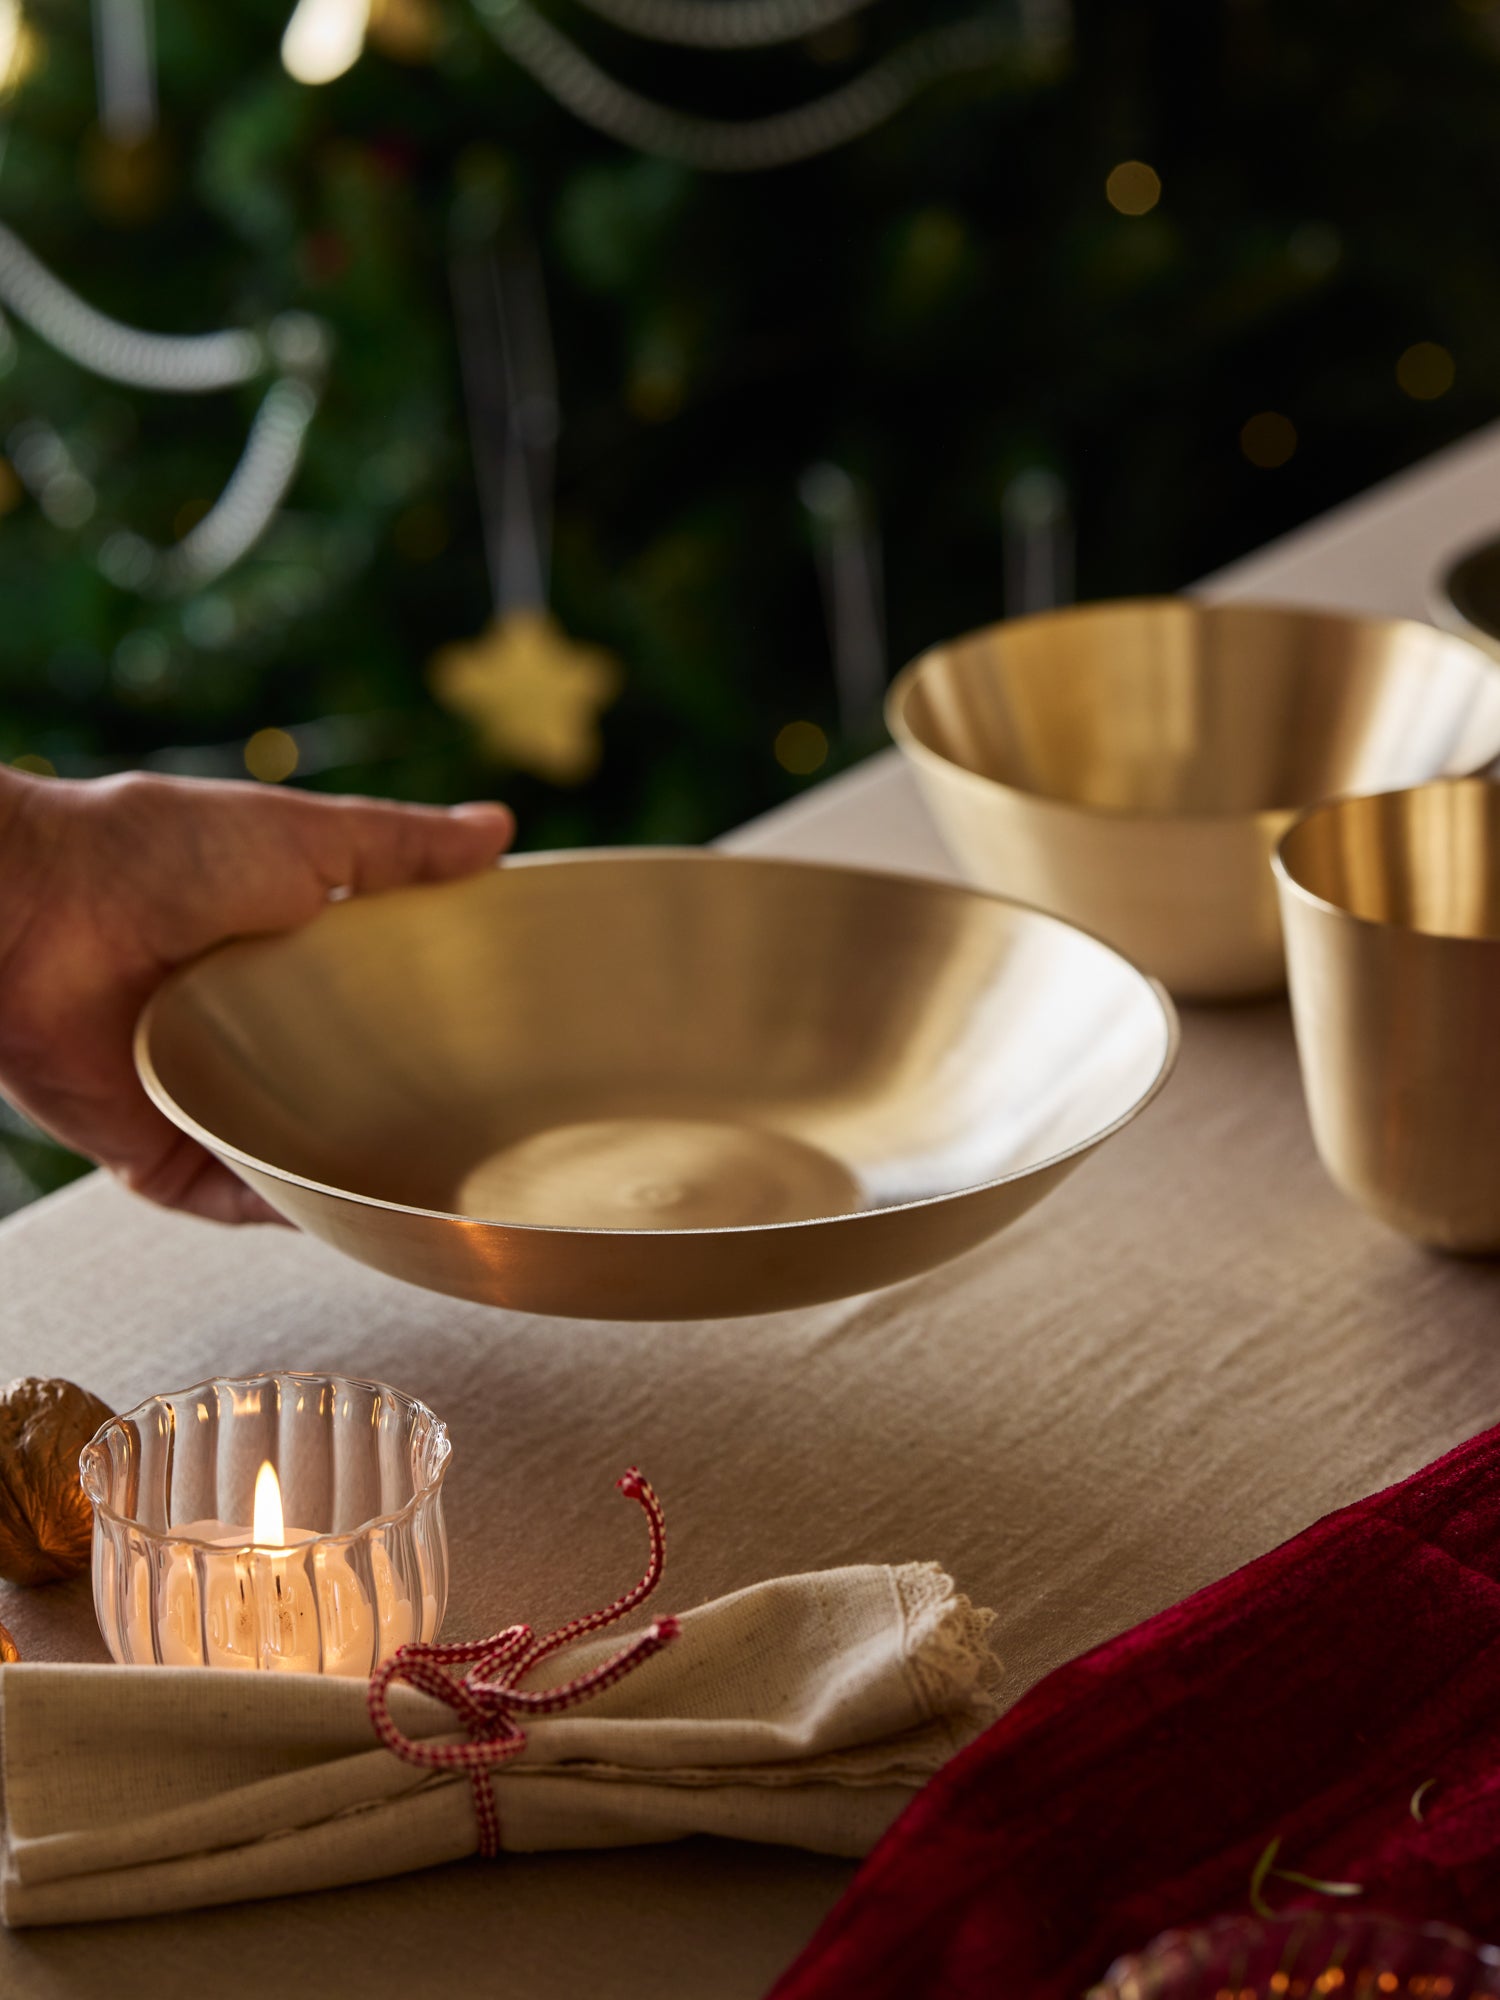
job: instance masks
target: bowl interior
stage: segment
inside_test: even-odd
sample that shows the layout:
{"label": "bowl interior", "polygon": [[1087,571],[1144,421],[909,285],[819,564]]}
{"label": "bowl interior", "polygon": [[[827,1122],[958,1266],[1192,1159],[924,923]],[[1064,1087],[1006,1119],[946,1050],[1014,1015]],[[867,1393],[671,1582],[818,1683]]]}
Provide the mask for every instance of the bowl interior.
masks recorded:
{"label": "bowl interior", "polygon": [[230,1159],[375,1201],[481,1220],[570,1228],[674,1231],[776,1225],[930,1199],[1033,1168],[1096,1139],[1155,1088],[1171,1058],[1171,1015],[1152,984],[1108,948],[1056,920],[949,884],[729,856],[660,852],[538,859],[457,884],[343,903],[295,935],[229,946],[176,977],[149,1008],[138,1044],[143,1076],[162,1107]]}
{"label": "bowl interior", "polygon": [[1474,770],[1500,751],[1500,675],[1480,648],[1422,625],[1249,605],[1210,605],[1165,598],[1097,605],[995,626],[929,652],[911,668],[895,694],[895,726],[947,762],[1012,788],[1096,810],[1161,815],[1252,813],[1301,807],[1328,796],[1414,784],[1444,771]]}
{"label": "bowl interior", "polygon": [[1385,795],[1332,802],[1312,812],[1289,831],[1278,852],[1282,873],[1295,887],[1356,917],[1442,937],[1500,939],[1500,787],[1474,779],[1435,783]]}

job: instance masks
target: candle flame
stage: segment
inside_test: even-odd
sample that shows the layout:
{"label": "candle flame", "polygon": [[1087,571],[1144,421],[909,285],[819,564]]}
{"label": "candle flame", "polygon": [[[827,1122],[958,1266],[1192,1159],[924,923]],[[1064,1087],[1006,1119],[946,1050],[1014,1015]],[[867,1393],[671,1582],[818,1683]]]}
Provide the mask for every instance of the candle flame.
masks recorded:
{"label": "candle flame", "polygon": [[253,1540],[256,1545],[282,1546],[286,1542],[282,1501],[278,1477],[271,1461],[264,1461],[260,1467],[255,1484],[253,1515]]}

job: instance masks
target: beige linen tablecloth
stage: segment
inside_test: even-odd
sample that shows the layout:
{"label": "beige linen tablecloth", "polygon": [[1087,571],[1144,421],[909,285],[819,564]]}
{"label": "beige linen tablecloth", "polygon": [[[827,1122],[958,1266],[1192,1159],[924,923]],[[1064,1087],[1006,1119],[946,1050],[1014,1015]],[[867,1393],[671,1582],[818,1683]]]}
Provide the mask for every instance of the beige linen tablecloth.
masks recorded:
{"label": "beige linen tablecloth", "polygon": [[[473,1635],[515,1618],[552,1622],[614,1593],[619,1546],[601,1527],[601,1493],[622,1464],[640,1462],[661,1490],[673,1531],[664,1610],[780,1573],[864,1561],[939,1560],[972,1598],[995,1606],[1006,1700],[1063,1661],[1500,1418],[1500,1267],[1428,1256],[1345,1204],[1322,1175],[1308,1137],[1284,1006],[1190,1011],[1178,1077],[1148,1114],[1010,1232],[934,1277],[883,1294],[759,1320],[654,1327],[531,1319],[429,1297],[347,1264],[323,1246],[275,1231],[233,1234],[151,1212],[101,1181],[85,1182],[0,1229],[0,1370],[71,1374],[117,1404],[210,1374],[278,1365],[375,1373],[422,1395],[451,1420],[452,1634]],[[357,1890],[156,1921],[0,1937],[0,1995],[239,1995],[452,1993],[750,2000],[794,1953],[849,1876],[844,1864],[698,1841],[673,1849],[478,1862]],[[1223,581],[1239,593],[1337,601],[1418,614],[1436,554],[1500,523],[1500,435],[1487,434]],[[947,864],[898,766],[887,758],[738,837],[739,846],[936,870]],[[0,1592],[0,1614],[31,1657],[100,1658],[85,1581],[43,1592]]]}

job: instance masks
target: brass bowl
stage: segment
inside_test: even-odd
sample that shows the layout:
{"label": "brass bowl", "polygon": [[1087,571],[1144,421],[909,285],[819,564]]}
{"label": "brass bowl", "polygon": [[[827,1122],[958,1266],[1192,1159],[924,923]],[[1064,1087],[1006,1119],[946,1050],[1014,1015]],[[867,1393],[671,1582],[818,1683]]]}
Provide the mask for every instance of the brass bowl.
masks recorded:
{"label": "brass bowl", "polygon": [[1185,999],[1226,999],[1279,990],[1286,976],[1270,857],[1295,812],[1327,796],[1381,790],[1482,767],[1500,751],[1500,670],[1483,650],[1420,624],[1251,605],[1146,599],[1073,608],[993,626],[927,652],[897,677],[888,700],[888,723],[958,861],[977,884],[1048,909],[1103,937]]}
{"label": "brass bowl", "polygon": [[1107,947],[1052,918],[956,886],[806,864],[680,850],[532,857],[466,882],[343,902],[294,935],[229,944],[171,978],[146,1008],[137,1034],[137,1067],[156,1104],[295,1222],[378,1269],[445,1293],[535,1312],[622,1319],[747,1315],[872,1290],[937,1265],[1012,1222],[1141,1109],[1163,1084],[1176,1054],[1176,1021],[1164,994]]}
{"label": "brass bowl", "polygon": [[1281,841],[1275,865],[1286,935],[1292,1006],[1305,1093],[1317,1149],[1337,1185],[1393,1227],[1424,1243],[1454,1251],[1500,1250],[1500,788],[1478,779],[1444,781],[1390,794],[1328,803],[1302,816]]}

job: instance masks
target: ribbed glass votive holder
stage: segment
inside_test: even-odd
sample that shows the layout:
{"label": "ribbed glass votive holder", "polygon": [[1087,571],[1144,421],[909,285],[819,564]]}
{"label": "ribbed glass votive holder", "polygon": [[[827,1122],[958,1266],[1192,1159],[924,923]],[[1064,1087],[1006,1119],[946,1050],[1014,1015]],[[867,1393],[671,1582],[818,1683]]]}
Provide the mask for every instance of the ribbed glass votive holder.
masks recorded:
{"label": "ribbed glass votive holder", "polygon": [[101,1633],[117,1662],[367,1675],[404,1642],[435,1638],[445,1609],[449,1566],[440,1492],[451,1449],[444,1424],[421,1402],[377,1381],[280,1372],[238,1379],[218,1379],[148,1400],[104,1425],[80,1456],[81,1481],[93,1507],[93,1595]]}

